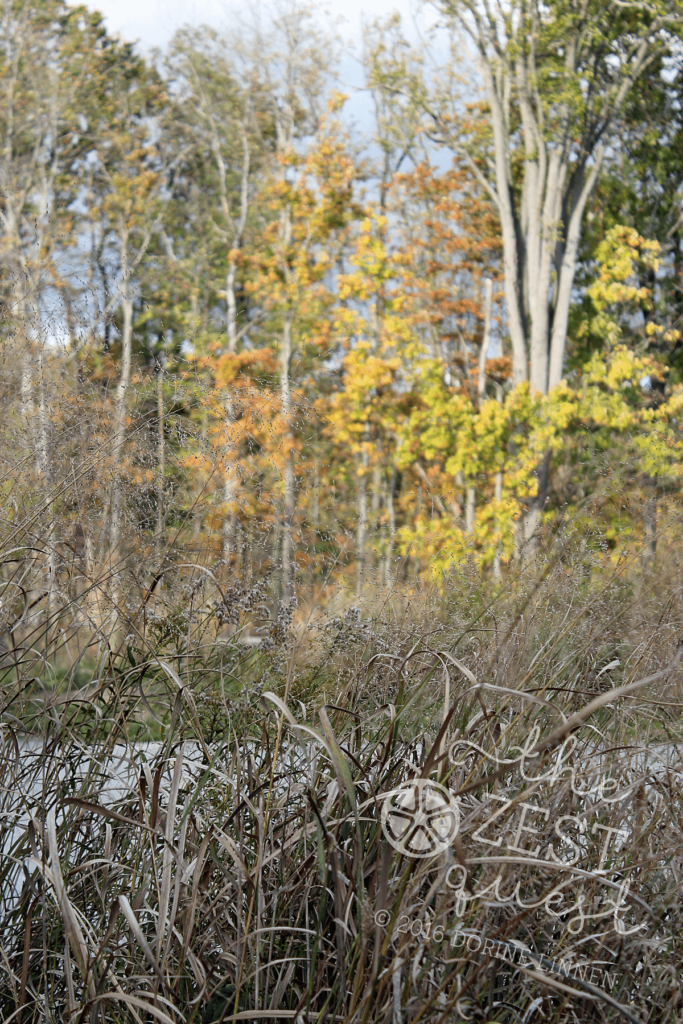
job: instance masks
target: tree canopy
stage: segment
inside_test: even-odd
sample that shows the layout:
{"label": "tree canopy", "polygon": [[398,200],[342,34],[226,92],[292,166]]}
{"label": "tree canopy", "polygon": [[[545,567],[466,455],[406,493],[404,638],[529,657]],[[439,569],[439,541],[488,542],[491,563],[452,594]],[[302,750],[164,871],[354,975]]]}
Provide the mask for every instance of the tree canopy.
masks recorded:
{"label": "tree canopy", "polygon": [[375,125],[365,138],[354,127],[335,70],[340,44],[310,5],[290,3],[267,25],[244,25],[237,36],[198,26],[178,32],[165,52],[148,59],[107,34],[98,14],[51,0],[6,4],[0,26],[2,342],[17,366],[4,424],[17,450],[42,452],[25,485],[29,506],[56,477],[48,452],[71,401],[89,427],[73,437],[74,455],[98,444],[102,462],[87,514],[71,507],[72,528],[88,533],[91,557],[114,565],[150,549],[162,558],[166,536],[178,530],[190,551],[203,546],[222,573],[242,578],[261,566],[282,602],[339,584],[360,596],[417,568],[437,578],[468,558],[497,578],[552,526],[582,522],[589,504],[592,542],[614,559],[643,537],[654,551],[655,519],[680,499],[681,458],[683,253],[680,41],[683,13],[679,0],[559,0],[548,3],[437,0],[441,44],[432,55],[406,42],[398,16],[367,25],[363,51],[365,91]]}

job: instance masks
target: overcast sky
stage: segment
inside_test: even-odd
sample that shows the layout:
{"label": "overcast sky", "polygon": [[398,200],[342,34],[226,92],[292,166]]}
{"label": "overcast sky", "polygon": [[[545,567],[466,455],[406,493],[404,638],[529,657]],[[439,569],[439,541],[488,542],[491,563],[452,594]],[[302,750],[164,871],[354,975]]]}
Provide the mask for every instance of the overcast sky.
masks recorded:
{"label": "overcast sky", "polygon": [[[248,3],[229,3],[224,0],[100,0],[86,5],[100,11],[104,16],[110,32],[119,34],[129,41],[139,40],[143,48],[164,46],[178,27],[185,24],[209,24],[217,28],[229,27],[231,9],[248,7]],[[403,15],[408,37],[412,36],[411,0],[333,0],[325,5],[332,17],[340,16],[345,20],[340,27],[345,39],[359,38],[362,17],[369,20],[377,16],[386,16],[396,9]]]}
{"label": "overcast sky", "polygon": [[[110,33],[119,35],[129,42],[138,42],[142,52],[155,47],[164,48],[176,30],[184,25],[208,24],[219,30],[231,28],[231,11],[249,12],[250,0],[94,0],[90,2],[86,5],[101,12]],[[321,0],[320,7],[327,12],[328,18],[337,23],[337,30],[347,45],[339,69],[340,86],[350,95],[346,111],[355,127],[366,137],[372,130],[373,118],[367,95],[361,91],[364,78],[358,58],[361,52],[361,22],[387,16],[396,10],[401,14],[404,34],[411,42],[416,42],[434,19],[434,10],[419,0],[330,0]],[[269,7],[268,0],[260,3],[265,16]]]}

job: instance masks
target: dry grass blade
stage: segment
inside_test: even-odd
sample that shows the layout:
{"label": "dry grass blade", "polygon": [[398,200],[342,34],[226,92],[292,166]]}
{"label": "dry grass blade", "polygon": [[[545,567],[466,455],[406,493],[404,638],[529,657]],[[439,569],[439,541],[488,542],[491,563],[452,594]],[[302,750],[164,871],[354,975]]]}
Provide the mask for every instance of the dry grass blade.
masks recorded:
{"label": "dry grass blade", "polygon": [[[57,631],[22,638],[24,664],[12,668],[3,697],[13,732],[0,735],[3,905],[0,997],[2,1018],[48,1024],[45,1006],[71,1024],[90,1013],[114,1021],[208,1024],[244,1020],[335,1020],[368,1024],[423,1024],[466,1019],[530,1024],[623,1019],[658,1024],[679,999],[680,917],[683,797],[677,774],[683,747],[676,583],[662,612],[633,599],[628,627],[622,631],[624,591],[588,587],[578,569],[575,594],[567,593],[567,567],[556,566],[522,592],[493,597],[465,589],[436,615],[433,605],[372,619],[371,627],[318,625],[269,648],[217,641],[216,605],[230,600],[230,590],[212,568],[195,576],[218,593],[198,606],[194,579],[164,619],[152,616],[172,591],[159,583],[123,645],[102,651],[79,686],[43,665],[64,666],[64,634],[75,648],[101,634]],[[427,857],[412,855],[391,832],[390,799],[405,813],[416,785],[428,782],[443,799],[458,800],[458,833]],[[532,950],[542,971],[486,954],[487,941]],[[200,562],[183,556],[181,573],[165,567],[162,579],[180,581]],[[587,589],[585,619],[578,614],[581,588]]]}
{"label": "dry grass blade", "polygon": [[151,832],[155,831],[153,828],[131,818],[125,816],[110,808],[106,808],[92,802],[80,798],[68,797],[63,800],[63,806],[74,806],[78,807],[84,811],[100,816],[128,825],[141,828]]}
{"label": "dry grass blade", "polygon": [[535,751],[539,753],[555,745],[565,738],[568,734],[582,725],[602,707],[621,697],[630,695],[642,689],[670,676],[673,671],[679,664],[683,655],[683,650],[679,650],[672,662],[661,670],[631,683],[607,691],[596,697],[566,721],[540,744],[536,746]]}
{"label": "dry grass blade", "polygon": [[107,1001],[126,1004],[130,1006],[141,1010],[150,1015],[164,1024],[177,1024],[178,1019],[184,1022],[185,1018],[176,1010],[174,1016],[170,1016],[158,1007],[146,1000],[134,995],[123,992],[110,992],[98,995],[93,1001],[94,1005]]}
{"label": "dry grass blade", "polygon": [[633,1024],[642,1024],[642,1022],[627,1009],[613,999],[606,993],[600,991],[588,983],[579,981],[581,985],[585,986],[585,991],[581,991],[562,983],[540,971],[533,971],[526,968],[520,968],[524,973],[545,985],[581,999],[602,1000],[619,1011],[619,1013]]}
{"label": "dry grass blade", "polygon": [[54,807],[47,815],[46,830],[50,860],[50,872],[48,877],[52,884],[59,909],[63,920],[67,938],[73,948],[81,974],[89,989],[90,994],[94,996],[94,988],[89,969],[89,957],[86,942],[75,912],[67,894],[61,869],[57,839],[55,811]]}
{"label": "dry grass blade", "polygon": [[142,931],[139,923],[127,898],[123,895],[119,895],[118,900],[120,908],[136,941],[143,952],[149,964],[162,984],[165,984],[165,979],[163,974]]}
{"label": "dry grass blade", "polygon": [[156,947],[159,952],[162,948],[164,935],[168,932],[169,938],[173,927],[173,921],[168,919],[168,914],[171,886],[171,875],[174,858],[174,836],[177,800],[182,777],[184,748],[181,743],[175,762],[166,812],[165,839],[162,862],[162,871]]}

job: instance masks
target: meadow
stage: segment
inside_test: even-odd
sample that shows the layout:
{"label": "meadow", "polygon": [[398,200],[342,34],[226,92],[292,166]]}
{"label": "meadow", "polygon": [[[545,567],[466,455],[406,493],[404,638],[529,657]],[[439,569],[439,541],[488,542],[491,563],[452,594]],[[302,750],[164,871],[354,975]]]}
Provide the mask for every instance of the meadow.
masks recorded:
{"label": "meadow", "polygon": [[55,0],[4,0],[0,5],[0,1019],[6,1024],[226,1024],[243,1020],[305,1024],[682,1023],[683,462],[683,9],[679,0],[434,0],[421,41],[394,16],[365,22],[355,57],[359,86],[350,98],[343,72],[350,42],[314,2],[291,0],[231,12],[227,26],[184,25],[162,51],[149,52],[110,33],[98,12]]}
{"label": "meadow", "polygon": [[[2,663],[2,1016],[4,1021],[182,1021],[289,1020],[390,1021],[677,1020],[680,1011],[681,733],[681,568],[677,520],[661,524],[657,564],[637,554],[617,564],[575,531],[555,532],[533,563],[516,563],[499,584],[469,561],[435,582],[406,573],[356,599],[338,588],[300,607],[274,602],[268,579],[243,581],[183,547],[142,548],[114,566],[80,556],[66,530],[75,496],[72,466],[43,501],[26,510],[25,530],[5,525],[2,552],[4,636]],[[429,857],[392,842],[381,813],[389,796],[415,779],[432,779],[458,804],[458,835]],[[23,463],[13,481],[15,496],[27,487]]]}

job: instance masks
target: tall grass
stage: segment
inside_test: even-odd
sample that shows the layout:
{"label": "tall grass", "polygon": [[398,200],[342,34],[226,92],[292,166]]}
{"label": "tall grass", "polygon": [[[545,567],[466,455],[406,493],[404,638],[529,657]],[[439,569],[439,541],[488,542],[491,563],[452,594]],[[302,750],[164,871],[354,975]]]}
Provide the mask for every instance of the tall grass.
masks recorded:
{"label": "tall grass", "polygon": [[[391,1022],[630,1020],[667,1023],[681,1018],[681,677],[682,597],[678,523],[660,535],[658,563],[614,563],[583,534],[558,535],[532,565],[517,566],[495,585],[466,563],[435,587],[401,570],[390,588],[366,588],[360,605],[322,579],[312,599],[278,604],[273,563],[255,557],[232,565],[196,538],[193,501],[177,501],[160,537],[149,531],[132,492],[127,532],[115,560],[96,536],[104,518],[108,434],[67,403],[40,442],[50,456],[41,463],[19,418],[6,423],[1,562],[0,758],[0,1004],[4,1022],[160,1021],[211,1024],[233,1020]],[[381,826],[388,796],[415,778],[432,779],[458,800],[460,828],[450,844],[431,859],[400,854]]]}
{"label": "tall grass", "polygon": [[[225,594],[206,569],[177,566],[154,616],[128,608],[128,631],[113,650],[82,610],[83,593],[50,621],[46,598],[8,625],[2,672],[2,906],[0,995],[3,1021],[217,1021],[240,1020],[364,1021],[677,1020],[679,1009],[681,835],[680,743],[680,565],[648,578],[632,568],[607,569],[601,559],[569,545],[553,559],[491,591],[466,570],[438,593],[415,585],[394,591],[367,614],[280,616],[266,644],[243,644],[243,627],[264,599],[260,587]],[[430,860],[403,856],[387,841],[380,822],[384,796],[415,776],[438,780],[460,799],[461,832],[449,849]],[[521,801],[550,809],[548,822],[536,813],[524,845],[542,847],[536,858],[507,856],[497,892],[490,887],[502,865],[483,857],[482,834],[510,841]],[[579,829],[580,868],[548,911],[542,900],[568,874],[566,853],[552,827],[563,814],[601,825],[597,840]],[[33,593],[44,555],[24,549],[3,555],[4,587]],[[600,865],[605,826],[622,830]],[[504,956],[520,943],[538,959]],[[493,806],[506,812],[482,833]],[[518,886],[525,907],[504,900]],[[568,770],[551,774],[561,749]],[[217,642],[227,616],[234,631]],[[554,841],[559,862],[545,856]]]}

